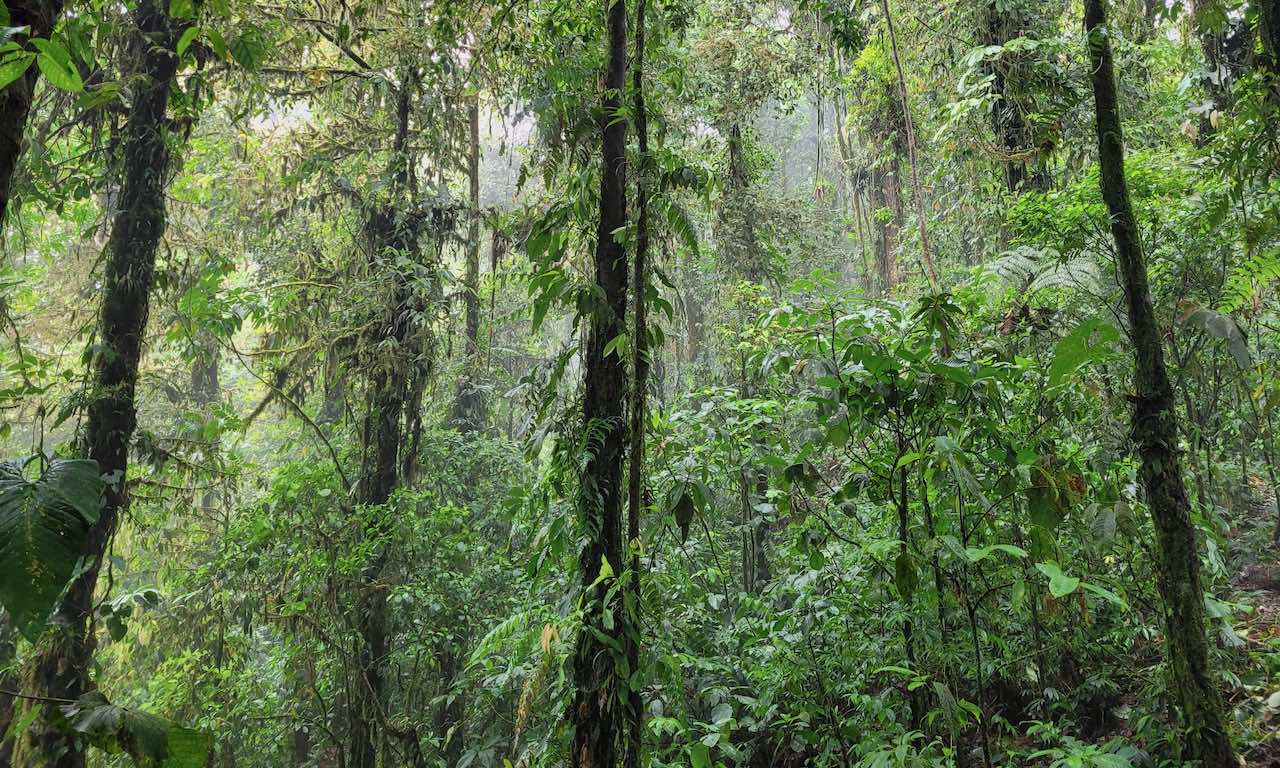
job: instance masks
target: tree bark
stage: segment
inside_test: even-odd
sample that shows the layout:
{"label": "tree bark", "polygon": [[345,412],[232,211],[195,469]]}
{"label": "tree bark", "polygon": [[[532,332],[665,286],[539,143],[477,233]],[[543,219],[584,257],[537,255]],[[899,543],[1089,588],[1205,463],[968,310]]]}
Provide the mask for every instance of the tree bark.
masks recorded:
{"label": "tree bark", "polygon": [[373,554],[363,570],[357,628],[362,642],[357,658],[357,675],[350,715],[348,765],[352,768],[375,768],[378,754],[384,743],[385,669],[389,650],[387,588],[381,579],[388,560],[386,541],[392,530],[392,520],[384,511],[371,509],[387,503],[398,484],[406,402],[414,403],[409,386],[418,378],[408,372],[418,358],[413,331],[414,292],[408,275],[396,266],[397,256],[415,257],[419,254],[418,237],[423,218],[414,212],[396,207],[407,200],[411,165],[409,157],[410,76],[403,77],[397,104],[397,124],[393,156],[395,183],[391,203],[371,211],[364,225],[373,267],[387,271],[390,287],[384,325],[379,336],[394,340],[392,359],[378,361],[370,377],[363,459],[357,499],[366,509],[364,535],[373,545]]}
{"label": "tree bark", "polygon": [[[633,303],[633,372],[628,490],[627,545],[631,553],[625,629],[628,667],[633,674],[640,663],[640,611],[641,601],[640,520],[643,506],[644,486],[643,480],[648,376],[650,367],[647,315],[647,264],[650,238],[648,228],[648,174],[650,170],[646,102],[644,94],[645,36],[646,0],[637,0],[633,83],[635,120],[640,171],[636,174],[636,242],[633,269],[634,298]],[[639,768],[643,729],[643,707],[640,689],[632,688],[627,691],[629,730],[623,764],[625,768]]]}
{"label": "tree bark", "polygon": [[[1032,149],[1030,131],[1023,114],[1023,107],[1013,93],[1011,79],[1019,73],[1016,63],[1011,65],[1002,60],[990,65],[988,69],[994,78],[992,88],[997,97],[991,113],[992,128],[1000,148],[1004,155],[1001,159],[1006,187],[1010,193],[1016,193],[1030,182],[1041,188],[1042,175],[1029,175],[1026,154]],[[987,5],[984,35],[988,45],[1003,45],[1022,35],[1022,16],[1016,7],[1004,8],[1004,4],[992,2]]]}
{"label": "tree bark", "polygon": [[608,54],[602,115],[602,156],[600,214],[595,252],[595,279],[601,301],[593,308],[585,353],[584,431],[588,436],[589,455],[582,478],[579,503],[581,520],[587,540],[579,558],[584,590],[584,627],[578,638],[573,662],[575,689],[570,718],[574,727],[571,760],[575,768],[613,768],[618,762],[618,743],[626,739],[625,705],[618,659],[605,637],[611,637],[618,648],[621,621],[605,622],[605,611],[620,617],[619,601],[610,595],[612,579],[599,579],[604,561],[618,573],[624,556],[621,538],[622,470],[626,440],[626,370],[620,355],[604,355],[605,345],[623,333],[627,299],[628,275],[625,249],[612,233],[626,225],[626,124],[618,117],[626,84],[627,62],[626,1],[614,0],[609,7],[607,24]]}
{"label": "tree bark", "polygon": [[897,79],[898,93],[900,101],[913,188],[913,200],[920,240],[922,260],[926,276],[932,288],[938,291],[938,280],[934,264],[927,232],[924,199],[924,190],[919,178],[917,146],[906,86],[904,72],[898,50],[894,25],[888,0],[881,0],[886,22]]}
{"label": "tree bark", "polygon": [[484,404],[475,378],[479,364],[479,350],[478,339],[480,318],[479,281],[480,237],[480,170],[479,105],[477,96],[468,101],[468,119],[470,131],[470,143],[468,159],[468,171],[470,202],[464,296],[465,330],[465,369],[460,381],[454,409],[454,421],[463,432],[472,432],[484,427]]}
{"label": "tree bark", "polygon": [[[31,108],[36,85],[39,78],[39,67],[33,62],[22,75],[0,92],[0,232],[6,222],[12,179],[21,153],[25,128]],[[62,12],[64,3],[59,0],[18,0],[8,2],[11,27],[30,26],[30,37],[49,38]]]}
{"label": "tree bark", "polygon": [[[142,68],[140,84],[124,129],[121,204],[108,240],[98,335],[98,350],[93,359],[93,390],[88,412],[85,438],[89,458],[95,460],[108,485],[100,517],[90,531],[85,548],[86,564],[56,609],[50,626],[35,645],[24,672],[24,688],[29,695],[56,700],[75,700],[92,686],[87,677],[96,644],[92,621],[94,594],[102,562],[121,515],[127,508],[128,445],[136,426],[135,390],[149,308],[157,248],[165,229],[165,185],[169,160],[166,136],[168,93],[179,63],[173,49],[181,29],[168,18],[165,0],[142,0],[134,14],[137,35],[134,43]],[[39,719],[16,742],[13,764],[28,767],[82,768],[85,763],[84,746],[54,724],[60,716],[55,705],[28,700],[25,706],[41,707]]]}
{"label": "tree bark", "polygon": [[[900,164],[896,139],[889,138],[889,152],[872,171],[869,191],[871,211],[876,220],[876,254],[877,268],[884,291],[889,292],[899,281],[897,254],[899,237],[904,221],[900,182]],[[885,209],[890,212],[887,217],[878,212]]]}
{"label": "tree bark", "polygon": [[1177,447],[1178,429],[1173,389],[1167,372],[1159,329],[1156,321],[1140,236],[1128,195],[1113,61],[1106,20],[1105,0],[1086,0],[1084,17],[1091,61],[1102,195],[1107,207],[1129,316],[1130,334],[1135,356],[1133,436],[1141,461],[1140,473],[1155,526],[1159,546],[1158,587],[1163,599],[1168,665],[1185,732],[1183,759],[1211,767],[1235,765],[1231,743],[1224,726],[1222,700],[1209,665],[1197,540]]}

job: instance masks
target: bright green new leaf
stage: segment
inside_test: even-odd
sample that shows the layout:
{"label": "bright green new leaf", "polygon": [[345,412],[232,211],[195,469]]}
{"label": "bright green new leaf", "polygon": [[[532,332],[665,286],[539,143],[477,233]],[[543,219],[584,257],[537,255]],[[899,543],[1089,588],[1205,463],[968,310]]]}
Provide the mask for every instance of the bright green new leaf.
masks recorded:
{"label": "bright green new leaf", "polygon": [[965,553],[970,562],[976,563],[981,561],[997,551],[1002,552],[1016,558],[1024,558],[1028,555],[1026,551],[1016,546],[1005,544],[997,544],[986,547],[980,548],[969,547],[965,549]]}
{"label": "bright green new leaf", "polygon": [[52,86],[71,92],[79,92],[84,90],[84,85],[78,70],[74,64],[68,51],[59,42],[35,37],[31,42],[38,50],[37,63],[42,73]]}
{"label": "bright green new leaf", "polygon": [[1049,561],[1036,564],[1036,569],[1049,578],[1049,589],[1052,596],[1056,598],[1061,598],[1073,593],[1079,588],[1081,583],[1080,579],[1065,574],[1055,562]]}
{"label": "bright green new leaf", "polygon": [[201,28],[194,26],[187,28],[179,39],[176,45],[176,52],[178,56],[182,56],[194,40],[198,38],[201,33]]}
{"label": "bright green new leaf", "polygon": [[32,52],[20,51],[7,56],[0,61],[0,88],[5,88],[24,74],[36,57]]}

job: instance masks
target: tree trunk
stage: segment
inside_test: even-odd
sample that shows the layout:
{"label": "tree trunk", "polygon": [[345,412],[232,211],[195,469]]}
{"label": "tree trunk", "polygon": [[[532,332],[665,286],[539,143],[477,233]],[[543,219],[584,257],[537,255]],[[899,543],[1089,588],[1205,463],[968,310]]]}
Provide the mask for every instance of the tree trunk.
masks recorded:
{"label": "tree trunk", "polygon": [[[24,133],[40,71],[34,61],[22,75],[0,92],[0,233],[6,220],[12,179],[21,152]],[[11,0],[8,4],[11,27],[30,26],[30,37],[49,38],[64,8],[61,0]]]}
{"label": "tree trunk", "polygon": [[1102,195],[1107,206],[1129,317],[1131,340],[1135,354],[1133,437],[1141,459],[1140,473],[1155,526],[1159,548],[1158,587],[1163,599],[1168,665],[1185,732],[1183,760],[1200,761],[1206,768],[1236,764],[1222,717],[1222,700],[1209,665],[1197,539],[1177,448],[1178,431],[1173,391],[1165,364],[1160,334],[1155,317],[1140,237],[1128,195],[1125,174],[1122,137],[1111,48],[1106,27],[1105,0],[1086,0],[1084,17],[1091,61]]}
{"label": "tree trunk", "polygon": [[[631,550],[630,577],[625,616],[627,663],[632,674],[639,668],[641,623],[639,619],[641,601],[640,520],[643,506],[644,486],[643,479],[648,375],[650,367],[647,315],[647,263],[649,247],[648,214],[649,153],[646,102],[644,94],[645,34],[646,0],[636,0],[635,67],[633,74],[634,108],[640,167],[636,177],[637,216],[633,282],[634,286],[633,317],[633,372],[628,490],[627,547]],[[628,707],[629,731],[623,763],[624,768],[639,768],[643,729],[643,707],[640,689],[628,689]]]}
{"label": "tree trunk", "polygon": [[[120,516],[127,508],[128,445],[136,425],[135,388],[146,327],[157,248],[165,229],[165,187],[169,158],[166,142],[166,116],[169,90],[179,63],[173,49],[180,29],[170,20],[162,0],[142,0],[134,14],[137,35],[134,43],[144,74],[123,131],[123,179],[120,210],[114,221],[107,245],[97,351],[92,362],[93,393],[89,404],[85,437],[89,454],[109,482],[99,520],[90,530],[85,549],[86,564],[57,607],[50,626],[35,645],[24,671],[25,692],[42,699],[75,700],[90,687],[87,676],[96,644],[92,625],[93,599],[101,564]],[[41,717],[17,740],[13,764],[28,767],[81,768],[85,763],[84,746],[54,725],[59,715],[54,705],[28,701],[27,706],[41,706]]]}
{"label": "tree trunk", "polygon": [[1257,59],[1257,67],[1268,80],[1268,91],[1273,108],[1272,112],[1280,111],[1280,0],[1251,0],[1257,20],[1257,32],[1261,45],[1261,51]]}
{"label": "tree trunk", "polygon": [[624,416],[627,377],[621,356],[604,354],[605,346],[624,332],[628,279],[625,248],[612,234],[626,225],[626,124],[616,117],[621,109],[627,69],[626,1],[613,0],[608,11],[608,61],[604,83],[600,214],[595,254],[595,279],[602,301],[593,309],[585,352],[584,430],[588,435],[589,457],[581,480],[580,515],[587,541],[579,558],[584,590],[584,628],[577,640],[574,661],[575,692],[570,717],[574,731],[571,760],[575,768],[613,768],[618,762],[618,746],[627,736],[618,657],[603,637],[610,636],[620,642],[621,622],[605,620],[605,611],[620,616],[618,598],[609,596],[612,580],[600,578],[603,561],[619,573],[624,555],[621,539],[622,475],[627,426]]}
{"label": "tree trunk", "polygon": [[920,241],[922,261],[926,275],[932,288],[938,291],[938,280],[934,264],[927,232],[924,198],[924,188],[920,181],[915,133],[906,86],[904,72],[899,55],[892,15],[888,0],[881,0],[890,42],[892,57],[895,67],[902,116],[913,188],[913,200]]}
{"label": "tree trunk", "polygon": [[[897,258],[898,241],[904,218],[899,177],[900,164],[896,141],[890,139],[889,156],[881,158],[880,163],[872,170],[870,190],[870,205],[876,228],[876,255],[877,267],[884,292],[890,291],[899,281]],[[885,208],[890,212],[887,216],[881,213]]]}
{"label": "tree trunk", "polygon": [[[1001,159],[1004,170],[1005,183],[1008,191],[1016,193],[1028,183],[1036,183],[1044,177],[1028,173],[1027,154],[1032,150],[1030,131],[1023,114],[1023,107],[1013,93],[1011,79],[1019,74],[1016,63],[1010,64],[1002,60],[989,65],[988,70],[994,77],[992,88],[996,96],[991,115],[992,128],[999,146],[1004,155]],[[1014,7],[1005,8],[1003,3],[991,2],[986,8],[987,19],[984,34],[988,45],[1003,45],[1023,34],[1021,13]]]}
{"label": "tree trunk", "polygon": [[468,102],[468,118],[470,130],[470,142],[468,164],[470,203],[464,295],[465,329],[465,369],[460,381],[454,409],[454,421],[463,432],[472,432],[484,427],[484,405],[476,378],[479,365],[479,352],[478,339],[480,318],[479,281],[480,235],[480,174],[479,170],[480,150],[478,97],[472,97]]}
{"label": "tree trunk", "polygon": [[[403,77],[397,104],[397,126],[393,156],[395,184],[391,204],[370,212],[364,228],[374,267],[387,271],[391,285],[381,337],[393,340],[394,358],[377,362],[369,380],[369,404],[364,437],[365,446],[357,499],[366,509],[385,505],[399,483],[400,457],[404,431],[402,424],[416,374],[406,373],[419,362],[412,326],[415,298],[409,275],[397,266],[398,256],[414,261],[419,253],[418,239],[422,219],[417,213],[395,207],[407,200],[410,166],[408,137],[411,77]],[[373,545],[373,553],[362,574],[360,604],[357,626],[362,643],[357,657],[357,678],[350,710],[348,767],[353,768],[375,768],[384,737],[385,671],[389,649],[387,587],[382,578],[388,557],[386,544],[394,522],[382,510],[368,510],[363,534]]]}

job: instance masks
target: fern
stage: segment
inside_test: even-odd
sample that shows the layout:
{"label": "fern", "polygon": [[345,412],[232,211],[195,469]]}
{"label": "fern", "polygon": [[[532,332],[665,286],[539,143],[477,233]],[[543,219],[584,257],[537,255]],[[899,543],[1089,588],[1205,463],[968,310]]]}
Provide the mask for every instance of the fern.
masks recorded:
{"label": "fern", "polygon": [[1101,277],[1096,263],[1092,256],[1087,254],[1064,260],[1058,252],[1051,249],[1041,250],[1026,246],[1022,246],[1003,253],[989,265],[990,271],[1016,287],[1020,292],[1033,293],[1046,289],[1063,288],[1096,291],[1101,284]]}
{"label": "fern", "polygon": [[1222,313],[1232,313],[1244,308],[1255,301],[1270,285],[1280,279],[1280,247],[1268,251],[1255,254],[1234,267],[1227,276],[1224,284],[1219,309]]}
{"label": "fern", "polygon": [[469,657],[467,668],[473,667],[487,657],[493,654],[519,633],[527,629],[532,615],[532,611],[522,611],[513,615],[496,625],[479,641]]}

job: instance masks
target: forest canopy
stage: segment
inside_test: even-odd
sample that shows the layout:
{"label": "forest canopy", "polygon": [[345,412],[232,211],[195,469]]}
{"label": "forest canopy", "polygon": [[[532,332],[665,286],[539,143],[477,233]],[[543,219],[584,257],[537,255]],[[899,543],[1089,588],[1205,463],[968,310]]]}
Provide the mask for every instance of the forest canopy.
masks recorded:
{"label": "forest canopy", "polygon": [[0,768],[998,768],[1215,768],[1280,765],[1280,0],[4,0],[0,45]]}

